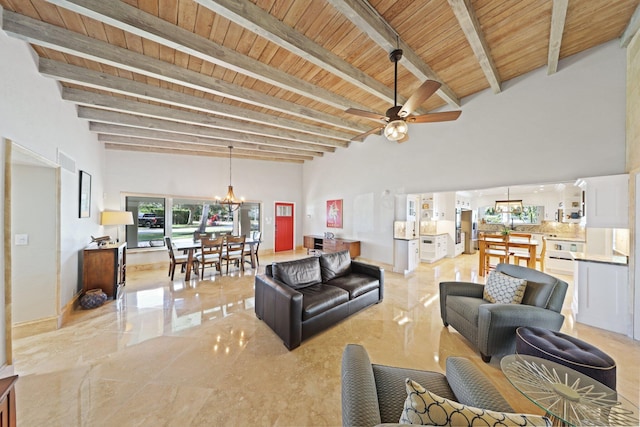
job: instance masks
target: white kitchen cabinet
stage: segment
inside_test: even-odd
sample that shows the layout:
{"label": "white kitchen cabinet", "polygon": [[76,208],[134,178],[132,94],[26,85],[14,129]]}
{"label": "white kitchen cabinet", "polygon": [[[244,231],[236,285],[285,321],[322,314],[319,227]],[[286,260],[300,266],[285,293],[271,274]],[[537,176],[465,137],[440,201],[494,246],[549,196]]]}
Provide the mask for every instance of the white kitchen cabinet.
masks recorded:
{"label": "white kitchen cabinet", "polygon": [[395,220],[400,221],[416,221],[417,219],[418,196],[411,194],[405,194],[403,195],[397,195],[396,199]]}
{"label": "white kitchen cabinet", "polygon": [[426,193],[421,195],[420,200],[420,217],[421,221],[430,221],[434,219],[434,193]]}
{"label": "white kitchen cabinet", "polygon": [[447,254],[448,234],[441,234],[439,235],[426,235],[420,237],[420,259],[425,262],[432,263],[444,258]]}
{"label": "white kitchen cabinet", "polygon": [[586,226],[596,228],[629,228],[629,174],[616,175],[585,178],[583,180],[586,192],[585,196],[586,212]]}
{"label": "white kitchen cabinet", "polygon": [[564,190],[563,195],[562,210],[563,208],[563,218],[558,220],[561,222],[568,223],[580,223],[583,219],[584,214],[583,197],[583,192],[581,188],[569,184]]}
{"label": "white kitchen cabinet", "polygon": [[408,240],[402,240],[396,239],[394,242],[395,249],[394,272],[401,273],[405,275],[408,274],[416,269],[420,261],[420,259],[418,239]]}
{"label": "white kitchen cabinet", "polygon": [[577,306],[576,321],[610,331],[627,335],[631,333],[631,317],[628,302],[628,266],[586,261],[577,261],[576,271],[574,275],[574,282],[577,298]]}
{"label": "white kitchen cabinet", "polygon": [[573,274],[574,270],[574,258],[572,253],[581,252],[585,252],[585,243],[581,241],[571,240],[559,240],[551,238],[547,238],[547,244],[545,258],[545,271],[547,272],[565,274]]}

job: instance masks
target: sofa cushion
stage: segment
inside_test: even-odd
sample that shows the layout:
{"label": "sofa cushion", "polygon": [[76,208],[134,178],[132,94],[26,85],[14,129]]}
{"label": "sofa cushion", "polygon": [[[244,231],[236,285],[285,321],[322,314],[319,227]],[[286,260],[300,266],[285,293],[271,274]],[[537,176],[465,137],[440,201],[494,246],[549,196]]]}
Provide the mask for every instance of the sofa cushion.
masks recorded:
{"label": "sofa cushion", "polygon": [[379,280],[375,279],[370,276],[362,274],[353,273],[348,275],[336,278],[327,282],[328,285],[335,286],[345,290],[349,292],[349,299],[353,299],[368,292],[379,288]]}
{"label": "sofa cushion", "polygon": [[514,304],[518,304],[522,301],[527,283],[526,279],[521,279],[509,276],[500,272],[492,271],[490,273],[483,291],[483,299],[491,303]]}
{"label": "sofa cushion", "polygon": [[465,405],[439,396],[426,390],[419,384],[407,377],[406,382],[407,396],[399,423],[406,424],[448,426],[476,425],[491,426],[552,426],[551,422],[548,418],[536,415],[497,412]]}
{"label": "sofa cushion", "polygon": [[552,293],[555,288],[556,284],[552,284],[535,282],[528,280],[523,299],[521,304],[524,304],[543,308],[547,308],[550,298]]}
{"label": "sofa cushion", "polygon": [[325,283],[335,278],[344,276],[351,273],[351,260],[349,250],[339,252],[322,254],[320,257],[320,263],[322,279]]}
{"label": "sofa cushion", "polygon": [[319,283],[302,288],[297,290],[303,295],[302,308],[302,320],[304,321],[312,318],[332,308],[344,303],[348,302],[349,298],[348,292],[340,288]]}
{"label": "sofa cushion", "polygon": [[449,295],[447,298],[447,308],[454,311],[468,321],[472,325],[478,325],[479,310],[479,306],[488,303],[484,299],[474,297],[458,296]]}
{"label": "sofa cushion", "polygon": [[301,289],[314,284],[320,283],[322,280],[319,258],[315,257],[311,257],[298,260],[283,262],[274,262],[272,265],[273,278],[282,282],[294,289]]}

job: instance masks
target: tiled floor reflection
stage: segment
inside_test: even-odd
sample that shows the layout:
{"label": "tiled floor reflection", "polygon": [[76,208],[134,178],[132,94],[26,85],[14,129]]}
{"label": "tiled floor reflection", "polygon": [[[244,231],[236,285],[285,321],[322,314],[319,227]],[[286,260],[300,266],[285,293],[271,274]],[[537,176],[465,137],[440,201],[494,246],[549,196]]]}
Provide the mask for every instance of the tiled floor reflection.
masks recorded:
{"label": "tiled floor reflection", "polygon": [[[14,341],[15,370],[20,376],[17,386],[17,405],[19,426],[202,426],[246,424],[270,426],[311,425],[341,425],[340,362],[343,349],[347,343],[362,343],[375,363],[442,371],[449,355],[467,356],[488,375],[514,407],[531,412],[537,410],[506,381],[495,358],[490,364],[483,363],[474,348],[452,328],[443,328],[439,313],[438,283],[443,280],[477,280],[477,255],[463,255],[454,259],[446,259],[435,265],[421,265],[417,272],[407,277],[386,272],[385,300],[381,304],[371,307],[305,342],[296,350],[289,352],[274,333],[254,315],[253,283],[255,271],[235,272],[228,276],[211,275],[185,283],[178,272],[172,283],[164,270],[129,272],[124,299],[93,310],[76,312],[69,323],[57,331]],[[633,402],[638,402],[640,378],[640,343],[619,335],[573,323],[569,311],[572,292],[570,288],[565,304],[567,319],[562,331],[599,346],[618,362],[618,390]],[[279,255],[278,259],[290,259],[307,255],[301,252]],[[261,259],[263,265],[275,258],[264,255]]]}

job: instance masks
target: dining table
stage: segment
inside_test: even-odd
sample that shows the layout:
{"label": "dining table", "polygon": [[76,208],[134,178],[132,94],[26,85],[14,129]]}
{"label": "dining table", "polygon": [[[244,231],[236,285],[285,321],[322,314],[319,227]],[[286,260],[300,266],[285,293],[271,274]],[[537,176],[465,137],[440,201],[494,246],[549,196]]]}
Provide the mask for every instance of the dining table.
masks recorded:
{"label": "dining table", "polygon": [[[190,280],[195,250],[202,248],[200,240],[184,239],[182,240],[176,240],[173,242],[176,250],[180,251],[187,252],[188,260],[185,270],[185,280]],[[257,263],[256,260],[256,254],[253,247],[261,242],[260,240],[254,239],[245,239],[245,245],[251,246],[250,254],[251,268],[255,268]]]}
{"label": "dining table", "polygon": [[[536,265],[536,252],[538,244],[538,241],[528,238],[518,237],[508,237],[507,239],[509,252],[513,248],[525,249],[529,255],[527,262],[527,267],[535,269]],[[482,237],[478,239],[479,251],[479,263],[478,276],[485,276],[485,254],[488,245],[504,241],[504,239],[500,239],[489,237]]]}

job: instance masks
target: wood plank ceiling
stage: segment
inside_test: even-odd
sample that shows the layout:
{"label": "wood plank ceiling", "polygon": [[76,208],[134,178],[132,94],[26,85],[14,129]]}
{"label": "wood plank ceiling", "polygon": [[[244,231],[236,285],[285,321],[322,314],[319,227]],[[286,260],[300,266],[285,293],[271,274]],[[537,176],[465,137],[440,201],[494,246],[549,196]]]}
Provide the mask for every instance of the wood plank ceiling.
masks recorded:
{"label": "wood plank ceiling", "polygon": [[383,114],[393,103],[393,66],[387,54],[398,46],[405,52],[398,68],[398,88],[400,105],[426,78],[441,82],[443,86],[418,109],[419,114],[436,109],[464,111],[464,98],[488,88],[498,94],[503,82],[544,66],[550,74],[557,71],[558,60],[620,37],[623,47],[638,28],[639,0],[251,0],[2,0],[1,28],[11,36],[30,42],[39,57],[39,73],[62,83],[62,98],[77,105],[78,115],[109,149],[209,156],[228,156],[228,146],[234,146],[233,157],[300,163],[349,146],[353,138],[380,124],[344,113],[349,106]]}

